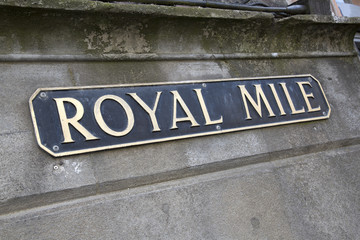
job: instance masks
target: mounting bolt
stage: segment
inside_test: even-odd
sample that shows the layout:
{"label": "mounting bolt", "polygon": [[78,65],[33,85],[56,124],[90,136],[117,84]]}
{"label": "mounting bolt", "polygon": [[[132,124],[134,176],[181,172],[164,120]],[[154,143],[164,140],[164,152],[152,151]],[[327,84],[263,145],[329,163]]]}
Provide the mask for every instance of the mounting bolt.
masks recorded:
{"label": "mounting bolt", "polygon": [[202,87],[206,87],[206,83],[202,83]]}
{"label": "mounting bolt", "polygon": [[44,92],[41,92],[40,95],[41,98],[46,98],[47,96],[48,95]]}
{"label": "mounting bolt", "polygon": [[217,125],[216,128],[217,130],[221,130],[221,126]]}
{"label": "mounting bolt", "polygon": [[51,148],[55,151],[59,151],[59,146],[55,145]]}
{"label": "mounting bolt", "polygon": [[54,170],[58,170],[59,168],[59,166],[55,165],[53,168]]}
{"label": "mounting bolt", "polygon": [[325,110],[322,114],[325,116],[326,114]]}

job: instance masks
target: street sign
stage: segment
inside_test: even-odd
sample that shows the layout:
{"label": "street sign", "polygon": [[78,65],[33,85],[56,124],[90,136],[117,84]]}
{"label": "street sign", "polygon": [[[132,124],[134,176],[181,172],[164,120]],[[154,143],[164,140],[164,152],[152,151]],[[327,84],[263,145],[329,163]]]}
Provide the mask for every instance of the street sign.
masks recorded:
{"label": "street sign", "polygon": [[295,76],[265,77],[258,78],[209,80],[161,83],[59,88],[42,88],[37,90],[29,100],[31,113],[37,140],[40,147],[55,157],[144,144],[209,135],[294,123],[324,119],[329,118],[331,110],[319,81],[310,75],[297,75]]}

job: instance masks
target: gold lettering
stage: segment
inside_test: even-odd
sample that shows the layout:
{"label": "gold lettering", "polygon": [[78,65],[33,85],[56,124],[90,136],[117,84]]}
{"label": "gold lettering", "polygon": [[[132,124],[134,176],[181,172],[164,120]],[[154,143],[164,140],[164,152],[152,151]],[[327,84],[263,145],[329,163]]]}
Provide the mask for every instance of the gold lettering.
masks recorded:
{"label": "gold lettering", "polygon": [[275,98],[277,104],[280,111],[281,115],[286,115],[286,114],[283,108],[282,104],[276,91],[273,83],[267,85],[271,86],[270,87]]}
{"label": "gold lettering", "polygon": [[[56,102],[59,116],[63,134],[65,140],[61,143],[69,143],[74,142],[74,141],[71,136],[69,125],[70,124],[79,132],[85,137],[86,141],[90,140],[94,140],[99,139],[93,135],[80,124],[79,121],[83,117],[84,111],[83,104],[82,106],[81,102],[73,98],[54,98],[55,102]],[[68,102],[75,106],[76,111],[75,115],[71,118],[67,118],[66,111],[65,112],[64,102]]]}
{"label": "gold lettering", "polygon": [[160,97],[160,96],[162,92],[157,92],[157,94],[156,99],[152,110],[136,93],[127,93],[149,114],[153,127],[153,132],[157,131],[161,131],[158,125],[157,119],[155,114],[158,104]]}
{"label": "gold lettering", "polygon": [[[171,129],[176,129],[178,128],[176,124],[177,122],[186,121],[190,121],[192,125],[191,126],[191,127],[200,126],[196,121],[189,109],[183,100],[178,92],[178,91],[175,90],[170,92],[174,95],[173,106],[173,123]],[[186,114],[187,116],[188,117],[178,118],[177,117],[177,104],[178,102]]]}
{"label": "gold lettering", "polygon": [[[134,116],[132,111],[129,105],[121,98],[115,95],[105,95],[101,97],[95,102],[94,111],[94,113],[96,121],[102,130],[108,134],[112,136],[114,136],[118,137],[127,135],[132,129],[134,125]],[[122,131],[115,131],[108,127],[108,126],[105,122],[102,116],[101,109],[101,105],[104,100],[109,100],[107,99],[113,100],[117,102],[122,106],[125,111],[128,120],[126,128]]]}
{"label": "gold lettering", "polygon": [[286,96],[288,102],[290,106],[292,112],[291,114],[293,115],[303,113],[305,112],[304,106],[302,109],[298,110],[296,110],[294,105],[287,88],[286,85],[286,83],[280,83],[280,85],[281,85]]}
{"label": "gold lettering", "polygon": [[310,86],[311,87],[312,87],[310,83],[311,82],[297,82],[298,85],[300,89],[307,106],[308,110],[308,112],[312,112],[319,111],[321,110],[320,106],[316,107],[317,108],[312,108],[311,104],[310,104],[309,100],[310,96],[312,98],[314,98],[313,93],[308,94],[306,93],[303,85],[305,85],[305,84]]}
{"label": "gold lettering", "polygon": [[223,118],[221,115],[220,119],[216,120],[211,120],[211,119],[208,112],[204,99],[202,95],[201,89],[193,89],[196,93],[202,110],[206,123],[205,125],[209,125],[222,123],[223,122]]}
{"label": "gold lettering", "polygon": [[254,108],[260,117],[262,117],[261,103],[261,99],[262,99],[269,113],[269,117],[274,117],[275,115],[272,110],[268,101],[262,89],[260,84],[254,84],[256,91],[257,104],[255,101],[251,96],[247,90],[246,91],[245,85],[238,85],[238,86],[240,89],[245,107],[247,116],[246,120],[252,119],[249,112],[247,101],[246,99],[248,99],[251,104]]}

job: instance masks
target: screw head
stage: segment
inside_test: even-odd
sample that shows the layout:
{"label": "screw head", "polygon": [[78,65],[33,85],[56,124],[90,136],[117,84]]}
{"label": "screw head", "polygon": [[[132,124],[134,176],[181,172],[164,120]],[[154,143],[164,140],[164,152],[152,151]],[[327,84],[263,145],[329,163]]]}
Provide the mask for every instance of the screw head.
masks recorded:
{"label": "screw head", "polygon": [[206,87],[207,86],[206,83],[202,83],[202,87]]}
{"label": "screw head", "polygon": [[55,145],[51,148],[55,151],[59,151],[59,146]]}
{"label": "screw head", "polygon": [[54,170],[58,170],[59,168],[56,164],[53,168]]}
{"label": "screw head", "polygon": [[217,125],[216,128],[217,130],[221,130],[221,126]]}
{"label": "screw head", "polygon": [[48,95],[44,92],[41,92],[40,95],[41,98],[46,98],[47,96]]}

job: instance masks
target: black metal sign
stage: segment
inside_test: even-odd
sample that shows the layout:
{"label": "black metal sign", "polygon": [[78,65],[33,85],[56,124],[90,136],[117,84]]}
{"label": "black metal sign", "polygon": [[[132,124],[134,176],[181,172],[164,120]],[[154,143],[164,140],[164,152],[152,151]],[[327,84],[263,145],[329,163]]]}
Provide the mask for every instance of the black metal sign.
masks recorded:
{"label": "black metal sign", "polygon": [[176,83],[161,83],[105,86],[38,89],[29,100],[32,118],[38,143],[44,150],[56,157],[108,149],[208,135],[286,124],[300,122],[317,120],[329,118],[331,110],[320,84],[312,75],[300,75],[246,79],[234,79],[199,81],[192,81]]}

